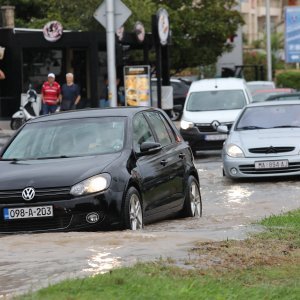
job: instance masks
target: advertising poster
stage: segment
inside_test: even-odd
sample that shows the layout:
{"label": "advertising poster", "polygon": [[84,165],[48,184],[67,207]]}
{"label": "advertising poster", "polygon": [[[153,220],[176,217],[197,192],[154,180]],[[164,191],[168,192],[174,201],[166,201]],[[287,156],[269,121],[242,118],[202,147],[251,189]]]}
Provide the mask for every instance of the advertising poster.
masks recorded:
{"label": "advertising poster", "polygon": [[150,92],[150,66],[124,66],[124,81],[125,97],[125,101],[127,106],[150,106],[150,101],[151,97]]}
{"label": "advertising poster", "polygon": [[286,7],[285,10],[285,61],[288,63],[295,63],[300,62],[300,7],[298,6],[292,6],[290,7]]}

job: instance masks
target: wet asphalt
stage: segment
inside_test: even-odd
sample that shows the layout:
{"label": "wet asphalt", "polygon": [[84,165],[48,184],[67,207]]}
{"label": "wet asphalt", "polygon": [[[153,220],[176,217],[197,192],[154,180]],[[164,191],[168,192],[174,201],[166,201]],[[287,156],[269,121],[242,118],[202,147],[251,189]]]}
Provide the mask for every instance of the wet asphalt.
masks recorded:
{"label": "wet asphalt", "polygon": [[[66,278],[82,277],[102,273],[119,266],[130,265],[140,261],[146,261],[164,258],[174,258],[178,264],[184,266],[184,262],[190,255],[188,251],[198,241],[233,239],[242,239],[247,237],[249,233],[263,230],[260,226],[254,224],[259,220],[270,215],[288,211],[300,207],[300,193],[299,178],[252,180],[234,182],[222,176],[220,151],[199,152],[196,158],[196,162],[201,184],[201,192],[203,204],[203,217],[199,219],[188,218],[184,219],[173,218],[145,226],[143,230],[138,232],[122,231],[54,233],[0,235],[0,299],[10,298],[12,295],[38,289]],[[0,130],[0,148],[7,137],[3,137]]]}

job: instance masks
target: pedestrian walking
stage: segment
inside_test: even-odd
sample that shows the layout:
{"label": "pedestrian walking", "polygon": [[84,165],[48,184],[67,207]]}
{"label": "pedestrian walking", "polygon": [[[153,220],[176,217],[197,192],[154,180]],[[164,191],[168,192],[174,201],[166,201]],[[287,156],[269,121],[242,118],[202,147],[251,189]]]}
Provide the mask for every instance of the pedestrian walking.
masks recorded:
{"label": "pedestrian walking", "polygon": [[104,79],[103,86],[101,92],[99,102],[99,107],[102,108],[107,107],[109,106],[108,95],[108,88],[109,90],[108,83],[108,78],[106,74],[104,77]]}
{"label": "pedestrian walking", "polygon": [[41,92],[42,108],[42,114],[46,114],[53,113],[55,112],[58,106],[60,94],[60,90],[61,90],[59,83],[56,82],[54,73],[49,73],[48,76],[48,80],[43,84]]}
{"label": "pedestrian walking", "polygon": [[78,85],[74,83],[74,75],[71,73],[67,73],[66,76],[66,83],[63,84],[61,89],[60,100],[60,109],[61,111],[65,111],[69,110],[76,109],[76,107],[80,101],[81,97],[80,94],[80,90]]}

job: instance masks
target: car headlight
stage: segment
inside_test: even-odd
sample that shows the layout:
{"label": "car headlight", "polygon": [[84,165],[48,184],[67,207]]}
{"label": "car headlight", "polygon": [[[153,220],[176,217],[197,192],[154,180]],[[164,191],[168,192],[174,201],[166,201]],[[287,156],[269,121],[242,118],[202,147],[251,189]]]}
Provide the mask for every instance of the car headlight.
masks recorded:
{"label": "car headlight", "polygon": [[234,144],[229,144],[226,149],[226,153],[231,157],[238,158],[240,157],[244,157],[244,154],[242,149],[238,146]]}
{"label": "car headlight", "polygon": [[185,129],[192,128],[194,125],[194,123],[188,121],[182,120],[181,121],[180,125],[182,129],[187,130]]}
{"label": "car headlight", "polygon": [[111,176],[109,174],[105,173],[106,174],[97,175],[89,178],[83,181],[72,186],[70,193],[74,196],[79,196],[102,191],[108,188],[110,184],[111,180]]}

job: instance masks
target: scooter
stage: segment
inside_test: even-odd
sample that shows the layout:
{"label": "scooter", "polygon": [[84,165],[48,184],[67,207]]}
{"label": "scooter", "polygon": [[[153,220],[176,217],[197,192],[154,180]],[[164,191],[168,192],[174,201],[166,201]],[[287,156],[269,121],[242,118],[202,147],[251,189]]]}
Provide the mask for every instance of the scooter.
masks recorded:
{"label": "scooter", "polygon": [[40,111],[41,104],[40,102],[40,98],[37,93],[32,87],[30,83],[27,93],[21,95],[21,104],[20,108],[17,112],[13,114],[10,125],[12,130],[16,130],[22,126],[25,122],[38,116]]}

